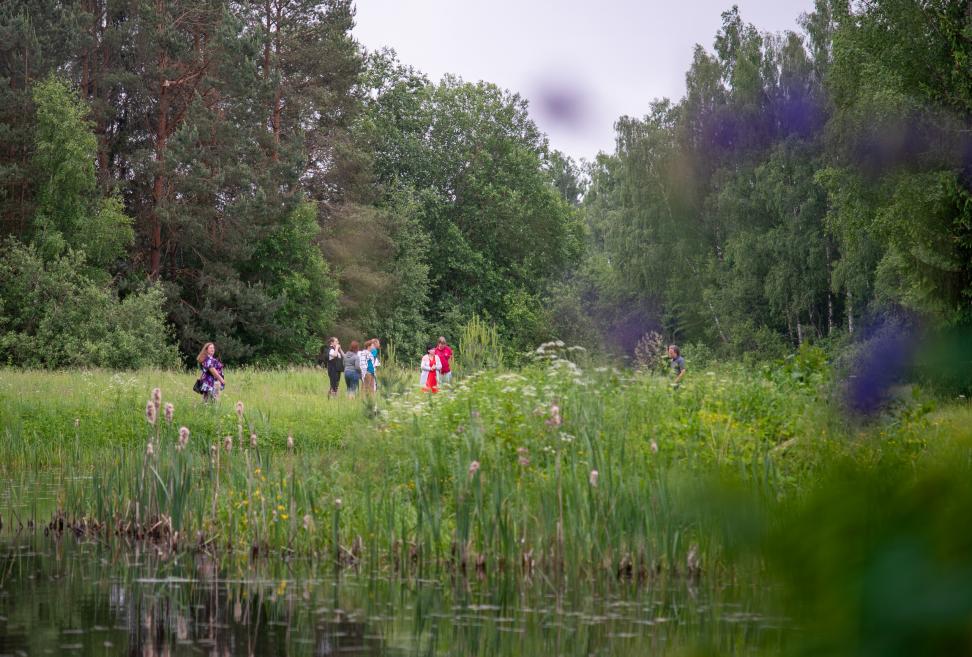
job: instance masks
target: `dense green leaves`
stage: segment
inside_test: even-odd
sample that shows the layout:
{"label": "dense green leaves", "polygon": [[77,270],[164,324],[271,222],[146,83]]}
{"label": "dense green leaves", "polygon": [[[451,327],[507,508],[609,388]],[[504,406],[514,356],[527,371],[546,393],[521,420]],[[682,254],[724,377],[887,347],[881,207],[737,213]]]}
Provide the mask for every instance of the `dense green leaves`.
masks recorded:
{"label": "dense green leaves", "polygon": [[[696,46],[681,101],[656,100],[641,117],[619,117],[615,151],[579,165],[550,148],[519,95],[485,82],[469,83],[449,74],[436,83],[387,52],[367,53],[354,40],[351,0],[87,0],[76,5],[13,0],[0,8],[0,232],[28,244],[45,269],[70,261],[83,268],[73,286],[98,285],[112,299],[140,298],[147,283],[164,292],[165,314],[184,358],[212,339],[228,360],[262,362],[306,361],[335,333],[345,340],[374,336],[395,342],[403,355],[416,355],[435,334],[455,338],[474,316],[494,325],[513,353],[554,337],[630,350],[651,330],[681,342],[702,342],[724,351],[774,354],[807,341],[849,333],[875,315],[905,307],[958,327],[972,322],[972,70],[969,8],[953,0],[931,2],[819,0],[799,21],[805,33],[768,34],[745,22],[737,7],[725,11],[711,51]],[[7,359],[41,362],[22,349],[7,352]],[[4,301],[10,327],[21,310]]]}
{"label": "dense green leaves", "polygon": [[81,273],[87,267],[82,253],[71,251],[64,255],[45,260],[36,248],[10,240],[0,248],[0,359],[3,363],[39,367],[102,367],[131,369],[148,366],[173,366],[177,361],[177,354],[172,344],[163,310],[164,297],[157,285],[119,299],[115,290],[97,285]]}
{"label": "dense green leaves", "polygon": [[[902,307],[919,310],[948,323],[968,323],[972,301],[970,238],[969,95],[972,85],[968,66],[970,17],[958,2],[941,2],[921,9],[913,3],[884,0],[851,8],[840,0],[818,0],[813,12],[800,18],[808,36],[763,34],[743,21],[736,7],[726,12],[711,55],[699,46],[686,77],[686,96],[678,105],[659,101],[643,119],[623,117],[617,122],[617,151],[593,164],[582,208],[591,236],[589,262],[602,273],[594,284],[607,337],[630,351],[639,334],[662,327],[670,338],[681,341],[703,340],[730,352],[761,350],[782,338],[792,345],[854,329],[861,320]],[[641,308],[634,327],[630,326],[631,308]]]}
{"label": "dense green leaves", "polygon": [[551,158],[545,139],[528,116],[524,100],[487,83],[470,84],[449,75],[435,85],[414,71],[399,64],[391,53],[379,53],[370,59],[369,80],[372,87],[359,128],[359,137],[374,155],[374,171],[385,195],[392,199],[409,198],[423,233],[414,246],[428,268],[431,323],[437,330],[454,335],[476,313],[498,322],[504,335],[517,346],[525,347],[550,336],[550,323],[540,309],[542,294],[580,252],[580,228],[572,209],[569,165],[561,158]]}

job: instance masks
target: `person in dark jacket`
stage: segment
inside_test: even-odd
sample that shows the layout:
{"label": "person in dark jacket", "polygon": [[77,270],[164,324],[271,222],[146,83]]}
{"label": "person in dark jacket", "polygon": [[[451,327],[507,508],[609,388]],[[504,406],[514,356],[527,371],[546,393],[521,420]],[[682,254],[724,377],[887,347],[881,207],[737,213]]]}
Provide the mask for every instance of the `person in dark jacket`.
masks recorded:
{"label": "person in dark jacket", "polygon": [[344,354],[337,337],[332,337],[329,341],[326,365],[330,385],[329,396],[337,396],[341,374],[344,368],[343,359]]}

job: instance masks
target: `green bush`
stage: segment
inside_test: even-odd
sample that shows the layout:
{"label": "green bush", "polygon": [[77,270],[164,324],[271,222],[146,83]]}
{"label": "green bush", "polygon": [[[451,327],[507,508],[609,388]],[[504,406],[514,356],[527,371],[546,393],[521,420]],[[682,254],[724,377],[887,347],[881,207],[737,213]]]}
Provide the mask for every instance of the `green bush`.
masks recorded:
{"label": "green bush", "polygon": [[85,260],[83,254],[75,252],[45,262],[34,246],[27,246],[10,239],[0,249],[0,358],[6,364],[36,367],[100,367],[134,369],[147,366],[174,366],[178,359],[163,312],[164,297],[159,287],[151,287],[120,300],[113,289],[99,286],[83,275]]}

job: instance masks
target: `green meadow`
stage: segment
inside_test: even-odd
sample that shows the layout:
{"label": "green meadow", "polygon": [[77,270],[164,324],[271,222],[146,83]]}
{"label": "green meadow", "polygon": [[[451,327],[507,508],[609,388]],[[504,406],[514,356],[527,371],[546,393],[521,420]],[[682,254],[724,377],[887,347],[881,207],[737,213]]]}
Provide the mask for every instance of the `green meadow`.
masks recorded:
{"label": "green meadow", "polygon": [[[783,603],[803,609],[801,617],[821,620],[842,646],[861,629],[846,620],[885,595],[908,595],[909,587],[940,588],[931,616],[960,633],[968,619],[971,533],[963,528],[972,506],[972,408],[962,399],[946,401],[912,387],[878,416],[862,420],[841,411],[839,383],[822,352],[810,348],[790,359],[760,366],[723,363],[696,369],[678,389],[663,375],[593,366],[583,353],[553,348],[522,368],[468,372],[438,396],[420,393],[411,372],[393,369],[377,397],[328,399],[325,372],[315,369],[230,371],[227,389],[218,403],[204,404],[191,390],[192,374],[152,370],[129,373],[4,371],[0,377],[0,462],[10,491],[42,482],[56,491],[49,509],[6,495],[10,509],[0,509],[6,526],[32,524],[101,541],[139,541],[165,554],[202,551],[237,560],[307,556],[386,575],[516,577],[572,581],[734,581],[773,582]],[[162,394],[154,424],[145,409],[156,386]],[[892,622],[895,610],[878,605],[876,622]],[[875,578],[882,567],[905,577]],[[190,431],[180,446],[180,427]]]}

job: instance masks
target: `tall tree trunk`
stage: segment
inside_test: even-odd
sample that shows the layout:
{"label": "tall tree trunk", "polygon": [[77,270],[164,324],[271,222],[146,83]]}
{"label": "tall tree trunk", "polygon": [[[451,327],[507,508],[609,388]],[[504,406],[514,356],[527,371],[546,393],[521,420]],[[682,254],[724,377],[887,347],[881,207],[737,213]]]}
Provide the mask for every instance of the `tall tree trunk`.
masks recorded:
{"label": "tall tree trunk", "polygon": [[827,333],[828,337],[833,335],[834,327],[834,315],[833,298],[832,293],[828,291],[827,299],[828,309],[828,328]]}
{"label": "tall tree trunk", "polygon": [[279,159],[280,130],[281,120],[282,105],[281,90],[278,85],[274,95],[274,101],[271,122],[273,134],[273,143],[272,160],[276,163]]}
{"label": "tall tree trunk", "polygon": [[828,337],[833,335],[834,327],[834,314],[832,288],[832,271],[831,250],[829,238],[825,238],[825,242],[826,258],[828,270],[827,312],[827,333]]}
{"label": "tall tree trunk", "polygon": [[169,93],[164,74],[166,59],[163,53],[159,58],[160,75],[158,117],[155,140],[155,150],[156,170],[153,183],[152,194],[152,207],[150,211],[150,275],[153,280],[157,280],[160,273],[162,237],[161,232],[161,220],[158,212],[164,196],[165,188],[164,161],[168,130]]}
{"label": "tall tree trunk", "polygon": [[798,346],[802,346],[804,339],[801,321],[798,315],[796,324],[797,334]]}
{"label": "tall tree trunk", "polygon": [[850,335],[854,334],[853,304],[853,299],[851,291],[847,289],[846,294],[846,311],[848,327],[848,331]]}

